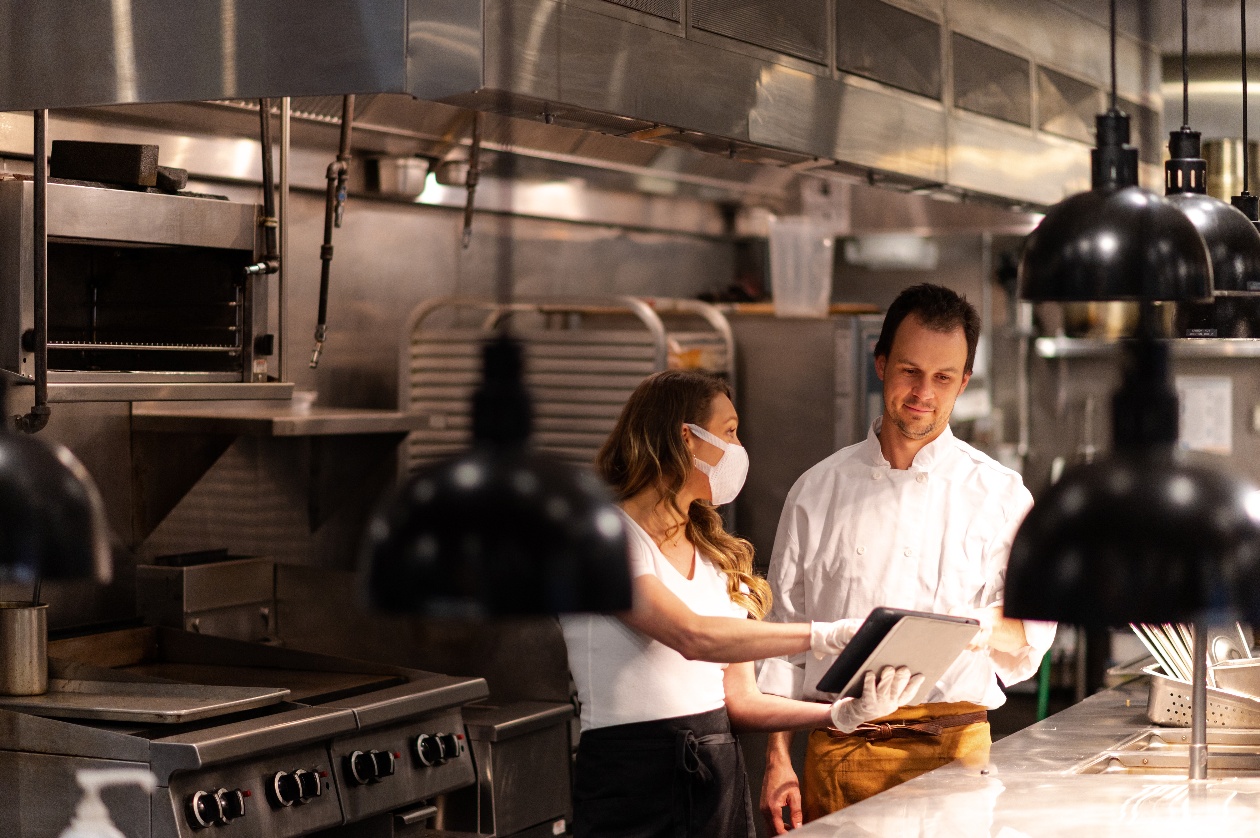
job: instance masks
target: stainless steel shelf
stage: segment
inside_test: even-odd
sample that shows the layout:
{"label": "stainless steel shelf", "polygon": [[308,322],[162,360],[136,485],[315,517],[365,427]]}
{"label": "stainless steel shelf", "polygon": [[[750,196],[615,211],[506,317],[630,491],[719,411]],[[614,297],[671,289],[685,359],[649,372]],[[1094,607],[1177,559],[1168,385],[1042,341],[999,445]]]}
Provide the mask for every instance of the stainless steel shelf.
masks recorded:
{"label": "stainless steel shelf", "polygon": [[132,408],[132,430],[165,433],[199,433],[286,437],[371,434],[404,434],[418,428],[425,420],[424,416],[397,411],[313,406],[305,407],[286,404],[223,403],[182,405],[159,402],[138,402]]}
{"label": "stainless steel shelf", "polygon": [[[48,397],[49,403],[139,401],[171,400],[177,401],[266,400],[291,400],[294,384],[286,382],[225,382],[203,381],[141,382],[112,381],[92,382],[58,382],[55,376],[50,374]],[[29,380],[22,379],[21,383],[30,384]]]}
{"label": "stainless steel shelf", "polygon": [[[1172,339],[1166,341],[1171,347],[1173,357],[1182,358],[1260,358],[1260,339],[1217,338],[1205,339]],[[1109,357],[1120,352],[1122,342],[1113,340],[1060,337],[1042,337],[1035,339],[1035,351],[1040,357],[1049,359],[1062,358],[1100,358]]]}

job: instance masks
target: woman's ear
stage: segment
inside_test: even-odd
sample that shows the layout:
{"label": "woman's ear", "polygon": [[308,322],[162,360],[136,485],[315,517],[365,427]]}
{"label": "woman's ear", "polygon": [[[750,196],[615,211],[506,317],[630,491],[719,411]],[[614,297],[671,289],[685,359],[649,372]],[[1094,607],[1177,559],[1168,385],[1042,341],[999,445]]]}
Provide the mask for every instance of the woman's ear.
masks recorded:
{"label": "woman's ear", "polygon": [[683,442],[686,446],[693,456],[695,456],[699,439],[695,433],[685,423],[682,427]]}

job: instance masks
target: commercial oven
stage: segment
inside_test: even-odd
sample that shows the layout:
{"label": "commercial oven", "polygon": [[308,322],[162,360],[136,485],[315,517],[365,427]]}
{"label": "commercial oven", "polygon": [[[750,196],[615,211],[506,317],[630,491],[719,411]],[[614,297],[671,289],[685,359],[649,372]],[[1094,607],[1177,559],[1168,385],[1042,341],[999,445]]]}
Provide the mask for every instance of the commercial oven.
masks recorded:
{"label": "commercial oven", "polygon": [[[50,387],[71,384],[254,384],[269,381],[268,361],[276,341],[267,328],[267,276],[245,271],[259,259],[259,208],[254,204],[186,194],[171,194],[50,182],[47,195],[48,269],[48,363]],[[0,367],[30,379],[35,365],[33,306],[33,182],[16,178],[0,180]],[[249,397],[266,397],[256,389]]]}

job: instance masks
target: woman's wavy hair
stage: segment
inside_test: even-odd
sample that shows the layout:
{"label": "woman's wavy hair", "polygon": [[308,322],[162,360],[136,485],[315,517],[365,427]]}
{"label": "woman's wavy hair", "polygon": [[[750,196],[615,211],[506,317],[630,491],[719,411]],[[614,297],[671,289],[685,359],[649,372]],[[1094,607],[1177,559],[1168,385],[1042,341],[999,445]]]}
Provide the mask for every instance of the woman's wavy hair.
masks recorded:
{"label": "woman's wavy hair", "polygon": [[692,454],[683,439],[682,426],[687,423],[703,426],[711,416],[714,398],[720,394],[730,397],[730,387],[719,377],[698,371],[670,370],[653,374],[639,384],[624,407],[613,430],[596,457],[595,467],[612,489],[619,502],[647,489],[657,490],[686,521],[686,537],[725,574],[729,598],[760,620],[770,609],[772,595],[768,583],[753,572],[753,546],[748,541],[725,532],[721,518],[712,504],[697,499],[685,512],[678,507],[677,495],[694,466]]}

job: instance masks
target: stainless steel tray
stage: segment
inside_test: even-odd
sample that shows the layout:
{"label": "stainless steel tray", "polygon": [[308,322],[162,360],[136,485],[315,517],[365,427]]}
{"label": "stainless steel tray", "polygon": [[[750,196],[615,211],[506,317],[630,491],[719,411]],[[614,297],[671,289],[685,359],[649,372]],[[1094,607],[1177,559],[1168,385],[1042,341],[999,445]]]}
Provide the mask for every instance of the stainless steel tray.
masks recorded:
{"label": "stainless steel tray", "polygon": [[219,686],[143,681],[103,681],[72,679],[50,679],[47,693],[31,696],[0,696],[0,708],[46,717],[109,721],[169,724],[193,721],[278,703],[286,698],[290,691],[283,688]]}
{"label": "stainless steel tray", "polygon": [[[1143,672],[1150,676],[1147,716],[1153,724],[1187,728],[1191,725],[1192,687],[1190,683],[1166,676],[1157,665],[1145,667]],[[1224,690],[1209,688],[1207,692],[1207,726],[1234,728],[1260,728],[1260,700]]]}

